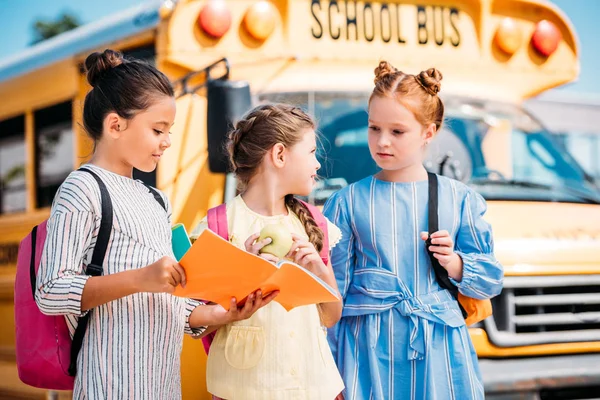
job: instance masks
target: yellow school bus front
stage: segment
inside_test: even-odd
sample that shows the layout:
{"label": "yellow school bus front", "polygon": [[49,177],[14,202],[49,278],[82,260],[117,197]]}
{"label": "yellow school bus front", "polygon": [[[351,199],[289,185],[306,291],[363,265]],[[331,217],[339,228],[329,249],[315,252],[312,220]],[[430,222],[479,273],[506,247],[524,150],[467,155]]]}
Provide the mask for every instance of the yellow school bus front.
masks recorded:
{"label": "yellow school bus front", "polygon": [[[506,268],[505,291],[494,300],[495,316],[471,328],[471,336],[483,366],[484,376],[504,376],[486,383],[490,393],[506,390],[506,378],[515,386],[523,378],[503,372],[522,369],[521,364],[504,366],[501,359],[546,356],[566,357],[555,362],[564,366],[582,361],[570,355],[600,351],[598,331],[600,260],[595,250],[600,244],[598,230],[593,223],[600,215],[598,187],[543,127],[519,106],[525,99],[575,79],[579,72],[579,53],[576,34],[563,13],[549,2],[530,0],[347,1],[325,0],[287,0],[269,1],[241,0],[216,8],[208,2],[181,1],[159,35],[161,67],[173,76],[181,76],[226,56],[231,66],[231,79],[248,81],[256,101],[282,101],[302,105],[317,117],[324,138],[323,179],[309,199],[321,205],[331,193],[377,170],[368,153],[366,138],[366,102],[372,86],[374,68],[383,59],[412,74],[434,66],[443,72],[442,94],[446,104],[447,123],[432,146],[425,164],[429,169],[469,183],[488,199],[487,219],[494,227],[497,256]],[[180,214],[182,222],[192,227],[201,216]],[[542,376],[550,386],[562,386],[551,371]],[[189,196],[175,196],[174,210],[184,209],[177,201],[195,203]],[[174,165],[167,163],[158,174],[175,174]],[[212,16],[210,25],[201,16]],[[537,383],[526,382],[536,390]]]}

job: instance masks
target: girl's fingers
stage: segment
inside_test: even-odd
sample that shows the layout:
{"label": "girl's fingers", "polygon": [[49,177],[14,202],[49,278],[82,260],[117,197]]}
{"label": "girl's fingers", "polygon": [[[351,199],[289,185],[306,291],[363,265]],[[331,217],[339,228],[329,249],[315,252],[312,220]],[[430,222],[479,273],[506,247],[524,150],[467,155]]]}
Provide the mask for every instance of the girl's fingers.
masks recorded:
{"label": "girl's fingers", "polygon": [[294,254],[298,248],[299,247],[297,242],[293,242],[292,247],[291,246],[290,250],[286,256],[287,257],[289,258],[293,258]]}
{"label": "girl's fingers", "polygon": [[173,266],[175,270],[179,274],[180,278],[180,280],[179,281],[182,287],[185,288],[187,280],[186,276],[185,271],[182,266],[178,264],[174,264]]}
{"label": "girl's fingers", "polygon": [[272,239],[270,238],[266,238],[256,243],[252,246],[253,252],[254,254],[258,254],[262,248],[271,243],[272,241]]}
{"label": "girl's fingers", "polygon": [[446,230],[442,230],[435,232],[432,234],[431,235],[432,239],[435,238],[437,238],[447,236],[449,237],[450,236],[448,231]]}
{"label": "girl's fingers", "polygon": [[451,255],[453,252],[453,248],[449,247],[441,246],[429,246],[429,250],[435,253],[437,253],[443,255]]}
{"label": "girl's fingers", "polygon": [[290,258],[294,258],[298,251],[302,249],[308,249],[312,251],[313,248],[314,250],[314,246],[309,242],[305,241],[297,241],[299,242],[294,242],[289,252],[286,256],[286,257]]}
{"label": "girl's fingers", "polygon": [[437,245],[442,246],[453,247],[453,240],[449,237],[441,237],[439,238],[435,238],[431,240],[431,243]]}
{"label": "girl's fingers", "polygon": [[445,266],[450,262],[451,258],[450,256],[434,253],[434,257],[439,260],[440,264],[443,266]]}
{"label": "girl's fingers", "polygon": [[427,240],[429,236],[428,232],[421,232],[420,234],[420,238],[424,241],[426,241]]}
{"label": "girl's fingers", "polygon": [[167,280],[169,285],[174,287],[178,285],[179,283],[177,279],[178,278],[178,274],[173,268],[168,275],[168,279]]}
{"label": "girl's fingers", "polygon": [[240,312],[241,316],[247,315],[249,311],[253,309],[255,302],[256,298],[255,293],[251,293],[247,298],[247,299],[243,307]]}
{"label": "girl's fingers", "polygon": [[254,314],[262,302],[262,294],[260,290],[250,294],[244,306],[240,311],[239,320],[247,319]]}
{"label": "girl's fingers", "polygon": [[270,303],[279,293],[279,291],[273,291],[266,296],[262,298],[262,307],[263,307]]}
{"label": "girl's fingers", "polygon": [[257,297],[255,302],[253,303],[253,307],[250,309],[246,318],[248,318],[251,316],[262,307],[264,302],[262,298],[262,296],[258,297]]}
{"label": "girl's fingers", "polygon": [[277,263],[279,260],[279,258],[271,254],[267,253],[260,253],[260,256],[268,261],[273,263]]}
{"label": "girl's fingers", "polygon": [[230,314],[233,310],[237,310],[237,301],[235,297],[232,297],[230,301],[230,306],[228,311]]}
{"label": "girl's fingers", "polygon": [[245,241],[245,247],[247,250],[251,248],[254,243],[258,238],[261,235],[258,233],[256,233],[252,235]]}
{"label": "girl's fingers", "polygon": [[294,261],[298,264],[301,262],[302,258],[311,253],[311,251],[310,249],[302,248],[304,249],[299,249],[294,256]]}

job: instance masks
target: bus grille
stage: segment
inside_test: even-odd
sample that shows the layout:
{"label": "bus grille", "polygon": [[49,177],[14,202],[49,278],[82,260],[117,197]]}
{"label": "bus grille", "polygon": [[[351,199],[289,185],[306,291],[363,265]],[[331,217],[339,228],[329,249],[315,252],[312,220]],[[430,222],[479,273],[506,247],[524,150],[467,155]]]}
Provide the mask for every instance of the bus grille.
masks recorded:
{"label": "bus grille", "polygon": [[509,347],[555,343],[600,341],[600,275],[575,275],[571,276],[544,276],[504,277],[504,288],[501,294],[492,300],[494,309],[493,316],[485,320],[484,324],[491,341],[496,345],[502,347]]}

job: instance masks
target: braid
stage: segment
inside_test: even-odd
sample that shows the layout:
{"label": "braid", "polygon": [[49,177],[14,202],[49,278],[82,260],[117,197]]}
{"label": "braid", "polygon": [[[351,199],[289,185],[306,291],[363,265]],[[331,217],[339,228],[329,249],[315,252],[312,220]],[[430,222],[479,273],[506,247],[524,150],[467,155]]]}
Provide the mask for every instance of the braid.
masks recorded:
{"label": "braid", "polygon": [[242,140],[253,128],[255,122],[258,116],[253,116],[253,117],[246,119],[239,120],[236,124],[235,128],[229,133],[227,145],[227,150],[231,166],[234,173],[238,173],[238,170],[240,167],[236,161],[238,153],[239,146]]}
{"label": "braid", "polygon": [[313,244],[318,252],[322,251],[323,245],[323,231],[318,226],[312,215],[306,207],[292,195],[287,195],[285,198],[286,205],[296,214],[303,225],[311,243]]}

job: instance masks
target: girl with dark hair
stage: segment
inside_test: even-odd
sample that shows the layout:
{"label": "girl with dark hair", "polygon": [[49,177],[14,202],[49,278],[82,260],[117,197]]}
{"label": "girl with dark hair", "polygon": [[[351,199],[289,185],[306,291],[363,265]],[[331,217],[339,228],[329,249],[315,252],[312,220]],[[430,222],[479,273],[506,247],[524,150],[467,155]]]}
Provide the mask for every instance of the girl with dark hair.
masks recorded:
{"label": "girl with dark hair", "polygon": [[[91,161],[69,175],[56,194],[47,227],[48,231],[37,280],[36,300],[43,314],[65,315],[73,336],[81,316],[89,313],[87,328],[77,360],[77,370],[73,398],[78,399],[181,399],[180,356],[184,332],[194,336],[201,336],[207,325],[224,324],[249,317],[273,297],[251,294],[243,309],[237,309],[234,299],[229,312],[217,305],[204,305],[197,301],[171,296],[177,285],[185,285],[185,272],[174,259],[171,247],[171,208],[166,195],[132,178],[133,167],[149,173],[155,169],[162,155],[170,146],[169,130],[175,120],[175,101],[172,88],[166,76],[147,63],[125,60],[118,52],[107,50],[87,56],[85,63],[88,81],[93,88],[84,99],[83,125],[94,141],[95,150]],[[100,276],[86,275],[97,239],[102,217],[101,190],[92,173],[96,175],[107,189],[113,208],[112,228]]]}

